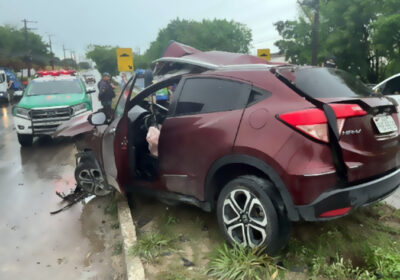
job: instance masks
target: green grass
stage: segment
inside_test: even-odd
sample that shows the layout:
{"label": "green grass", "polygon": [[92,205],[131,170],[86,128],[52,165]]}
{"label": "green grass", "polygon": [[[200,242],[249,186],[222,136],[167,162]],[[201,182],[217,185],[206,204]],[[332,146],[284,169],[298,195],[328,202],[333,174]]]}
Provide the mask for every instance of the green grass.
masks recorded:
{"label": "green grass", "polygon": [[209,265],[208,276],[213,277],[219,280],[237,280],[244,279],[242,280],[253,279],[257,280],[272,279],[278,279],[279,273],[282,268],[276,265],[273,258],[265,254],[263,248],[247,249],[239,245],[228,247],[225,243],[217,252],[215,256],[211,258]]}
{"label": "green grass", "polygon": [[[348,216],[340,219],[321,223],[304,223],[293,226],[293,236],[279,258],[283,261],[285,267],[305,267],[315,276],[320,275],[328,279],[376,279],[375,273],[382,275],[396,275],[396,277],[383,279],[398,279],[396,270],[391,272],[387,263],[391,262],[390,267],[398,267],[400,272],[400,257],[398,252],[393,252],[393,248],[400,242],[400,229],[394,222],[397,211],[381,203],[360,209]],[[379,252],[386,252],[380,255]],[[370,248],[380,248],[373,250]],[[382,266],[377,265],[382,262]]]}
{"label": "green grass", "polygon": [[106,215],[110,215],[113,219],[117,219],[118,217],[118,213],[117,198],[115,196],[111,196],[113,197],[110,197],[109,201],[105,208],[104,207],[104,212]]}
{"label": "green grass", "polygon": [[140,236],[137,242],[134,246],[129,249],[129,253],[135,256],[139,256],[141,258],[146,262],[154,263],[161,254],[167,251],[173,250],[174,248],[173,240],[165,237],[165,236],[159,233],[147,233]]}
{"label": "green grass", "polygon": [[112,255],[114,256],[119,255],[122,253],[123,245],[122,241],[118,241],[120,242],[115,243],[113,247],[113,251]]}

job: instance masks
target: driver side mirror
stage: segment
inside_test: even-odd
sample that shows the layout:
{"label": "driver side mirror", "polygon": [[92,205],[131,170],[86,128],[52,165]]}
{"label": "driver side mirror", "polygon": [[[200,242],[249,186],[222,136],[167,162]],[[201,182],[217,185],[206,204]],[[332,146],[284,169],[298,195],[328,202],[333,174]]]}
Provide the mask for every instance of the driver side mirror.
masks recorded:
{"label": "driver side mirror", "polygon": [[102,125],[106,124],[106,118],[107,120],[105,113],[101,111],[97,112],[96,112],[90,115],[89,114],[88,121],[89,123],[95,126]]}
{"label": "driver side mirror", "polygon": [[88,93],[88,94],[96,92],[96,89],[93,87],[87,87],[86,89],[86,93]]}

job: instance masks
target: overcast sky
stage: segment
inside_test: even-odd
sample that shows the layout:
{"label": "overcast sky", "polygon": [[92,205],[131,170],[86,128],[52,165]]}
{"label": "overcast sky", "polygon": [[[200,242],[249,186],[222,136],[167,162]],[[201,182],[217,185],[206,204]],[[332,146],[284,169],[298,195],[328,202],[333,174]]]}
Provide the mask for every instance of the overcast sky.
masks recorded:
{"label": "overcast sky", "polygon": [[80,58],[84,54],[88,44],[95,44],[130,47],[135,51],[144,52],[156,37],[159,30],[163,28],[173,19],[177,18],[198,20],[215,18],[233,20],[246,24],[253,32],[252,53],[255,53],[257,48],[269,48],[274,52],[278,49],[272,44],[280,38],[272,23],[281,20],[294,19],[299,11],[295,0],[199,0],[195,1],[173,0],[166,1],[158,0],[64,0],[0,0],[0,25],[9,24],[19,27],[23,27],[22,19],[32,20],[38,23],[29,23],[29,27],[36,28],[35,32],[43,36],[48,41],[47,34],[52,34],[53,50],[57,56],[62,57],[62,46],[75,51]]}

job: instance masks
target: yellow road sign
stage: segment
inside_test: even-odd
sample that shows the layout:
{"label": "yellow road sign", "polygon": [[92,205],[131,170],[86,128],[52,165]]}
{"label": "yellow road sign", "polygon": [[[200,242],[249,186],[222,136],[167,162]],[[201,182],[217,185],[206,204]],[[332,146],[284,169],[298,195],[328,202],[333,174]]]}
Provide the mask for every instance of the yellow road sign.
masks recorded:
{"label": "yellow road sign", "polygon": [[120,72],[130,72],[134,71],[133,60],[133,53],[131,48],[117,48],[116,51],[117,55],[117,59],[118,69]]}
{"label": "yellow road sign", "polygon": [[257,56],[265,59],[266,61],[270,61],[271,59],[270,53],[270,49],[257,49]]}

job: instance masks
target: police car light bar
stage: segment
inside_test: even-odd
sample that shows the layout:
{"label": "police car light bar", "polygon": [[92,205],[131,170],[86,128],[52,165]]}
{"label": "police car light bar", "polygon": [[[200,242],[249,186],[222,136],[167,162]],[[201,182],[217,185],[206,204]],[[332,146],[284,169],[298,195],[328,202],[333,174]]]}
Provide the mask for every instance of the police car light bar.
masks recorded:
{"label": "police car light bar", "polygon": [[59,70],[57,71],[40,71],[36,72],[36,75],[40,77],[49,76],[49,75],[52,76],[69,75],[71,75],[71,76],[76,74],[76,70]]}

